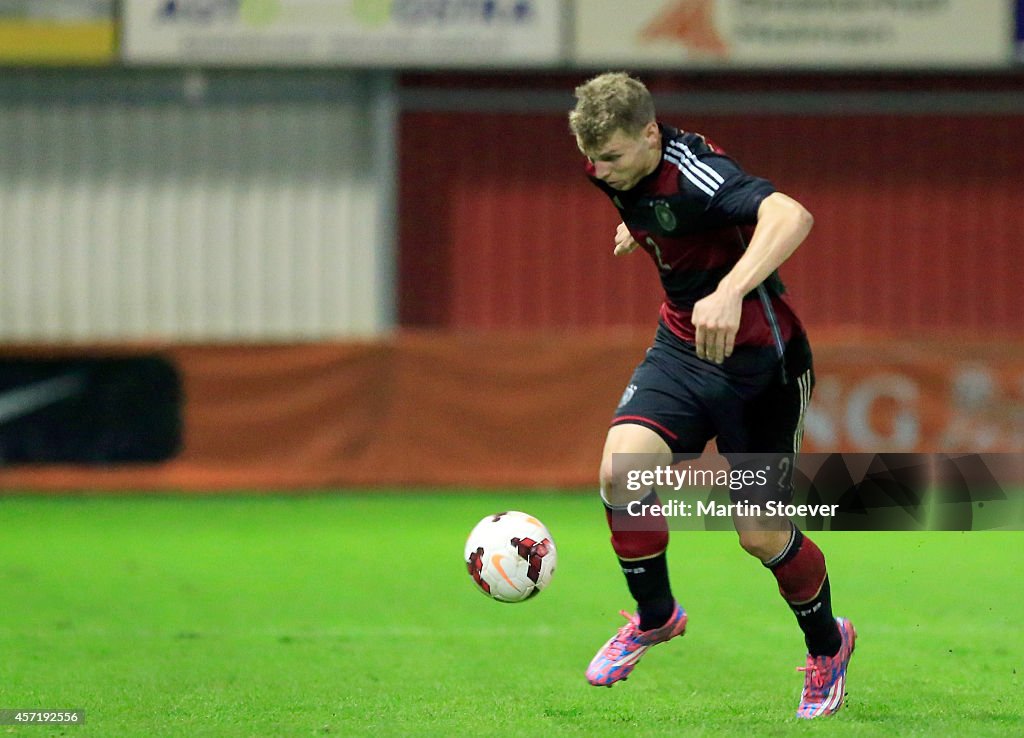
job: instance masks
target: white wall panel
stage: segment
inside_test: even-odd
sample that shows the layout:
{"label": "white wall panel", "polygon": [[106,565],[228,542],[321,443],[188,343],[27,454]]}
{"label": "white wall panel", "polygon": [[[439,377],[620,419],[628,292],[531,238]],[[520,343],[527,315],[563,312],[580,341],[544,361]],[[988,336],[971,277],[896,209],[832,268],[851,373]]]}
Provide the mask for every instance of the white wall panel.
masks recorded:
{"label": "white wall panel", "polygon": [[351,94],[274,96],[236,95],[234,99],[110,99],[102,94],[68,101],[39,94],[0,99],[0,341],[78,341],[139,339],[200,340],[297,340],[369,335],[391,327],[389,267],[381,262],[391,258],[392,164],[380,156],[394,132],[375,125],[386,86],[351,85]]}

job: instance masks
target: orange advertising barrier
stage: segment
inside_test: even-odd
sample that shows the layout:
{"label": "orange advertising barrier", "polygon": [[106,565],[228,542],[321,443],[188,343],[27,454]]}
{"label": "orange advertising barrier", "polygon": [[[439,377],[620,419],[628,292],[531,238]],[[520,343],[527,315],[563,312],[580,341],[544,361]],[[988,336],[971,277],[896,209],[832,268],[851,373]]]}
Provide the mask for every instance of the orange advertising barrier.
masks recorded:
{"label": "orange advertising barrier", "polygon": [[[36,490],[230,490],[328,489],[358,486],[594,486],[603,437],[613,409],[651,335],[629,331],[571,334],[558,333],[404,334],[374,343],[157,347],[182,375],[184,440],[181,452],[167,463],[113,466],[23,465],[0,468],[0,489],[7,493]],[[807,419],[804,450],[858,452],[908,451],[1024,452],[1024,342],[938,338],[925,340],[861,334],[813,334],[819,383]],[[132,355],[133,347],[5,347],[1,356]]]}

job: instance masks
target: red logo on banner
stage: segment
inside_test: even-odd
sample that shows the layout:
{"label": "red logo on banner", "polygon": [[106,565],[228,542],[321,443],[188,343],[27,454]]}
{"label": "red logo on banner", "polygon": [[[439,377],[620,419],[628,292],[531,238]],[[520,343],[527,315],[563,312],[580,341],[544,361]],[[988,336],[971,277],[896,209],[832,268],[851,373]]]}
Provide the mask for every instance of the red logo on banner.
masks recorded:
{"label": "red logo on banner", "polygon": [[680,0],[671,5],[651,21],[641,32],[641,38],[652,40],[666,40],[680,43],[689,50],[724,57],[728,52],[728,47],[716,28],[714,21],[714,0]]}

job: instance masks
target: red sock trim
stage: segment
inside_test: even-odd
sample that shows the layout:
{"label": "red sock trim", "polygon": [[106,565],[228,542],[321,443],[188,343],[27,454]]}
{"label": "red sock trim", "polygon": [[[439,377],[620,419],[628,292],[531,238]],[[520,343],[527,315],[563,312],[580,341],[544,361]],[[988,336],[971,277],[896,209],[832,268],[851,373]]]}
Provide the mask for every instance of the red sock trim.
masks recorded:
{"label": "red sock trim", "polygon": [[800,604],[808,602],[817,597],[820,592],[827,573],[824,556],[815,543],[808,538],[804,537],[797,552],[783,564],[772,569],[778,583],[781,595],[789,604]]}
{"label": "red sock trim", "polygon": [[644,509],[643,514],[629,515],[629,509],[639,513],[645,506],[660,505],[660,499],[652,492],[639,504],[632,507],[613,508],[606,505],[606,519],[612,534],[611,539],[612,546],[617,556],[622,559],[643,559],[658,555],[667,548],[669,537],[667,521],[661,514],[652,514],[649,509]]}

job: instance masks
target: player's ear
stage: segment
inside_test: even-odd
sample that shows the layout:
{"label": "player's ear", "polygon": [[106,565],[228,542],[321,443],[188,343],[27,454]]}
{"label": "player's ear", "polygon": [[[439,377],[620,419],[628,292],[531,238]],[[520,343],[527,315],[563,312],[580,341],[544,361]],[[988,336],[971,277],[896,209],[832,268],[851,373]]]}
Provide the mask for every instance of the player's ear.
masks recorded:
{"label": "player's ear", "polygon": [[660,131],[656,121],[651,121],[644,127],[642,135],[645,141],[652,145],[657,145],[659,142]]}

